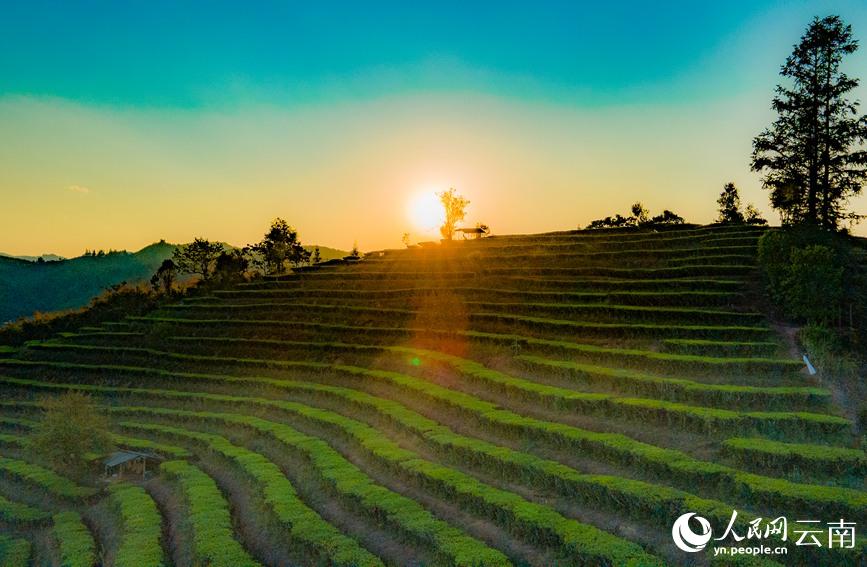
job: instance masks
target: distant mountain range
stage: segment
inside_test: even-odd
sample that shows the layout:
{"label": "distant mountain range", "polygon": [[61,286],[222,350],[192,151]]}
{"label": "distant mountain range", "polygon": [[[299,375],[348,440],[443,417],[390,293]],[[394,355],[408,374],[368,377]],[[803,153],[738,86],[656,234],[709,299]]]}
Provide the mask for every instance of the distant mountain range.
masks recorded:
{"label": "distant mountain range", "polygon": [[65,258],[61,256],[54,254],[43,254],[40,256],[15,256],[7,254],[0,252],[0,257],[12,258],[17,259],[34,262],[38,261],[41,257],[43,261],[53,261],[64,260]]}
{"label": "distant mountain range", "polygon": [[[30,315],[37,311],[46,312],[85,306],[108,287],[125,281],[129,283],[148,281],[163,260],[171,257],[176,245],[160,241],[133,253],[125,251],[107,253],[101,256],[83,256],[67,259],[51,254],[42,255],[43,263],[35,256],[16,257],[0,253],[0,324]],[[319,247],[322,260],[345,257],[349,252],[326,247]]]}

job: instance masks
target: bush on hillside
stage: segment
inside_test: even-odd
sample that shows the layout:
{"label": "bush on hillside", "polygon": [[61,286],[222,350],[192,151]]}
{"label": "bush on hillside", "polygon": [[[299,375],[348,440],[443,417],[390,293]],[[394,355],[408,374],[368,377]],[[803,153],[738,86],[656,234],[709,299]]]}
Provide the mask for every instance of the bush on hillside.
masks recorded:
{"label": "bush on hillside", "polygon": [[681,225],[685,223],[684,218],[669,210],[665,209],[661,214],[651,217],[642,203],[638,202],[631,206],[631,215],[625,217],[619,214],[595,220],[588,224],[586,229],[591,230],[597,229],[620,228],[653,228],[676,225]]}
{"label": "bush on hillside", "polygon": [[842,309],[844,288],[843,283],[844,266],[840,257],[835,251],[825,245],[811,245],[803,248],[795,248],[791,252],[789,265],[782,283],[788,310],[793,316],[815,323],[829,324],[839,317]]}
{"label": "bush on hillside", "polygon": [[853,328],[862,315],[863,303],[859,304],[858,299],[864,297],[863,269],[859,264],[855,251],[845,236],[808,228],[802,227],[767,232],[759,239],[758,248],[759,263],[762,269],[771,297],[786,316],[806,322],[829,325],[849,323]]}
{"label": "bush on hillside", "polygon": [[765,232],[759,240],[758,252],[759,260],[770,296],[784,316],[808,324],[801,332],[800,339],[807,351],[822,370],[841,377],[854,375],[859,364],[857,352],[864,352],[865,338],[864,328],[867,324],[867,265],[864,258],[864,252],[857,247],[857,242],[846,235],[803,226]]}
{"label": "bush on hillside", "polygon": [[825,326],[815,325],[807,325],[798,332],[798,339],[810,356],[814,364],[830,375],[849,377],[855,377],[859,369],[859,361],[848,352],[846,342],[840,334]]}
{"label": "bush on hillside", "polygon": [[586,228],[589,229],[619,228],[636,227],[637,225],[636,219],[632,216],[628,217],[624,217],[618,214],[614,217],[610,216],[600,219],[595,220],[588,224]]}
{"label": "bush on hillside", "polygon": [[648,224],[653,227],[664,225],[681,225],[685,223],[684,218],[669,210],[665,209],[662,213],[651,218]]}
{"label": "bush on hillside", "polygon": [[224,251],[220,253],[215,262],[213,279],[215,284],[219,286],[225,286],[245,280],[249,262],[241,250],[233,250],[229,252]]}

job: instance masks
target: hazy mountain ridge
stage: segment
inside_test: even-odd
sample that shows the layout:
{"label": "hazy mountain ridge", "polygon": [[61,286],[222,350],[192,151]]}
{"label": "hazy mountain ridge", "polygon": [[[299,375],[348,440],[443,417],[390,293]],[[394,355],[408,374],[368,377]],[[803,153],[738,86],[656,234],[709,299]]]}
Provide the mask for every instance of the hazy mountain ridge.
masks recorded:
{"label": "hazy mountain ridge", "polygon": [[[81,256],[69,259],[49,260],[42,262],[35,261],[36,257],[19,257],[0,254],[0,324],[40,311],[44,312],[81,307],[86,305],[108,287],[125,281],[130,283],[148,281],[162,261],[171,257],[176,245],[161,241],[147,246],[136,252],[120,251],[111,252],[101,256]],[[323,260],[346,256],[348,252],[327,247],[320,247],[320,253]]]}
{"label": "hazy mountain ridge", "polygon": [[61,261],[67,259],[64,257],[56,254],[48,253],[43,254],[38,256],[30,256],[26,255],[22,256],[18,256],[1,252],[0,253],[0,257],[10,258],[17,259],[24,261],[35,262],[41,258],[45,261]]}

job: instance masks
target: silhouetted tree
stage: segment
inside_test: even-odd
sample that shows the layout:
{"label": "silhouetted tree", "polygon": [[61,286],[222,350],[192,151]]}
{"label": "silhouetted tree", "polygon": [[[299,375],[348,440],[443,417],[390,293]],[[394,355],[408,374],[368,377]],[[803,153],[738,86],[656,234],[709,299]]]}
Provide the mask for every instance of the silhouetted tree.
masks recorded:
{"label": "silhouetted tree", "polygon": [[242,250],[232,250],[228,252],[224,251],[215,259],[214,277],[219,283],[224,284],[243,280],[248,267],[249,263]]}
{"label": "silhouetted tree", "polygon": [[632,215],[625,217],[619,214],[595,220],[588,224],[586,229],[591,230],[595,229],[616,228],[632,228],[636,227],[649,228],[656,226],[684,224],[684,219],[680,216],[670,210],[666,209],[660,214],[650,218],[648,211],[639,201],[631,206]]}
{"label": "silhouetted tree", "polygon": [[314,249],[312,257],[312,262],[313,264],[317,264],[321,262],[321,256],[320,247],[316,246]]}
{"label": "silhouetted tree", "polygon": [[723,224],[743,224],[744,218],[741,209],[741,203],[739,194],[737,189],[733,183],[730,182],[725,184],[723,189],[717,201],[719,214],[716,222]]}
{"label": "silhouetted tree", "polygon": [[631,207],[631,212],[633,217],[635,217],[636,221],[639,226],[642,226],[648,223],[649,211],[645,208],[641,202],[635,202]]}
{"label": "silhouetted tree", "polygon": [[454,187],[448,190],[437,194],[444,208],[444,224],[440,227],[440,231],[443,238],[447,240],[452,240],[457,223],[464,219],[469,201],[455,192]]}
{"label": "silhouetted tree", "polygon": [[650,226],[675,225],[684,224],[685,222],[684,218],[665,208],[662,213],[651,218],[650,220],[645,222],[645,225]]}
{"label": "silhouetted tree", "polygon": [[357,242],[358,241],[354,242],[354,243],[349,255],[351,257],[360,257],[360,253]]}
{"label": "silhouetted tree", "polygon": [[212,243],[206,239],[197,237],[193,242],[181,247],[176,247],[173,253],[173,260],[179,272],[201,275],[203,279],[207,280],[210,276],[212,272],[212,267],[216,259],[223,250],[223,246],[219,243]]}
{"label": "silhouetted tree", "polygon": [[841,59],[857,50],[857,42],[852,36],[852,29],[837,16],[814,19],[782,67],[781,75],[790,81],[790,86],[777,85],[772,107],[777,114],[775,122],[753,140],[752,169],[763,173],[763,184],[770,192],[771,206],[780,211],[783,222],[815,224],[830,229],[837,228],[841,220],[856,220],[859,216],[845,211],[849,197],[859,193],[867,175],[867,154],[862,147],[867,135],[867,117],[858,115],[858,102],[849,100],[847,96],[860,82],[840,72]]}
{"label": "silhouetted tree", "polygon": [[631,216],[627,217],[618,214],[613,217],[609,216],[591,221],[586,228],[592,230],[592,229],[615,228],[636,227],[636,218]]}
{"label": "silhouetted tree", "polygon": [[748,204],[744,212],[741,208],[741,202],[738,190],[733,183],[729,182],[724,187],[717,201],[719,214],[716,222],[723,224],[737,224],[766,225],[767,221],[763,218],[759,212],[752,204]]}
{"label": "silhouetted tree", "polygon": [[165,259],[161,264],[151,279],[150,282],[155,291],[159,291],[160,289],[166,294],[171,294],[174,281],[175,281],[176,277],[177,268],[172,259]]}
{"label": "silhouetted tree", "polygon": [[746,206],[744,217],[744,222],[749,225],[767,225],[767,220],[763,218],[760,212],[751,203]]}
{"label": "silhouetted tree", "polygon": [[401,241],[404,245],[404,246],[409,247],[410,245],[410,235],[408,232],[404,232],[402,236]]}
{"label": "silhouetted tree", "polygon": [[298,237],[297,231],[281,218],[277,218],[272,223],[268,231],[264,236],[263,240],[258,243],[249,245],[248,250],[252,257],[252,263],[261,269],[266,274],[276,274],[283,273],[288,266],[298,266],[308,261],[311,253],[304,249]]}

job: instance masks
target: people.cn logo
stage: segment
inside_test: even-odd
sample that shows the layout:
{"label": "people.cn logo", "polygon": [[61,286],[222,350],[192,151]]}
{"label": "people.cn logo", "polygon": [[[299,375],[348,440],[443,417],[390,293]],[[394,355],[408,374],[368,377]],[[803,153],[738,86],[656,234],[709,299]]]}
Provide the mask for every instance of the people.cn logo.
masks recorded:
{"label": "people.cn logo", "polygon": [[[704,518],[693,513],[686,513],[677,518],[672,527],[672,537],[674,542],[678,548],[686,552],[698,552],[704,549],[712,537],[711,527],[709,521]],[[700,528],[699,533],[694,532],[689,524],[690,520],[694,517]]]}

